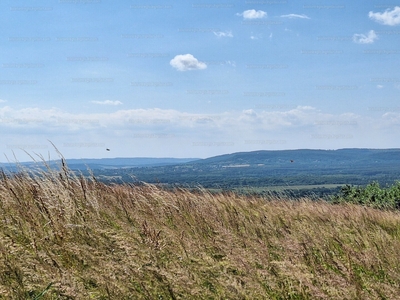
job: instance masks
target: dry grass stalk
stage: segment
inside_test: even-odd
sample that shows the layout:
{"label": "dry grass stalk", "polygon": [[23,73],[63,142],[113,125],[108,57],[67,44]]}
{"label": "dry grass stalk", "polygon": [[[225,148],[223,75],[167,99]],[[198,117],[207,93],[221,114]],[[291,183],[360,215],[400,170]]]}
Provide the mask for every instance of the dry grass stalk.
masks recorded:
{"label": "dry grass stalk", "polygon": [[1,172],[0,178],[0,299],[120,299],[373,299],[398,299],[400,292],[400,213],[395,211],[381,211],[354,205],[337,205],[306,200],[296,201],[239,196],[233,193],[212,194],[200,189],[194,192],[181,189],[166,191],[148,184],[138,187],[123,185],[108,186],[91,179],[76,176],[63,165],[60,172],[49,169],[33,173],[23,170],[14,176]]}

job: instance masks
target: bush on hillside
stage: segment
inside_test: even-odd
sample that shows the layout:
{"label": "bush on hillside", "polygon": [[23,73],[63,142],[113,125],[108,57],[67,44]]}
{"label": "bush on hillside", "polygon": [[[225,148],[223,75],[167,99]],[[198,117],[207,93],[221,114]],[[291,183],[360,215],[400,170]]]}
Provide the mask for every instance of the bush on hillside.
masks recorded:
{"label": "bush on hillside", "polygon": [[334,202],[337,203],[345,202],[364,205],[376,208],[385,209],[400,209],[400,181],[398,181],[391,186],[385,187],[381,187],[378,182],[373,182],[364,187],[357,186],[345,185],[341,190],[339,194],[334,197]]}

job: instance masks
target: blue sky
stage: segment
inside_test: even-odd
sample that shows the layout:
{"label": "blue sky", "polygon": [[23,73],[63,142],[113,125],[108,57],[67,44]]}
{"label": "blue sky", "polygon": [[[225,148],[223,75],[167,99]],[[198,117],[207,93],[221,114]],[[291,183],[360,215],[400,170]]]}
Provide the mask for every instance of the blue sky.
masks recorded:
{"label": "blue sky", "polygon": [[22,161],[28,158],[25,153],[55,156],[50,139],[67,158],[102,157],[204,157],[241,151],[280,149],[399,148],[400,121],[400,3],[388,5],[386,1],[347,2],[264,0],[254,0],[214,3],[198,1],[153,2],[89,0],[28,1],[1,1],[0,8],[0,124],[2,162],[13,158],[13,153]]}

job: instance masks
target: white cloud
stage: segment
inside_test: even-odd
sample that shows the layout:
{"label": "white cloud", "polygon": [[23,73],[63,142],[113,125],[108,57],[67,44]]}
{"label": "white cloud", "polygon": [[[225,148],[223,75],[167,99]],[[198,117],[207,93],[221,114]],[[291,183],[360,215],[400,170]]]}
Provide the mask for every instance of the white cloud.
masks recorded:
{"label": "white cloud", "polygon": [[310,19],[309,17],[303,14],[302,15],[294,14],[288,14],[286,15],[281,15],[281,17],[286,18],[299,18],[306,19]]}
{"label": "white cloud", "polygon": [[148,129],[161,128],[165,130],[182,133],[195,130],[197,134],[201,135],[202,130],[206,129],[218,135],[218,132],[235,135],[239,132],[251,132],[255,130],[268,131],[291,129],[300,129],[304,126],[313,126],[316,120],[325,120],[350,119],[355,117],[351,114],[343,115],[332,115],[323,113],[314,107],[302,106],[287,110],[279,110],[273,109],[259,110],[249,109],[241,111],[232,111],[219,114],[207,114],[191,113],[170,109],[142,109],[120,110],[110,113],[91,113],[73,114],[53,108],[45,110],[37,108],[14,109],[8,106],[0,109],[0,126],[19,128],[35,126],[42,128],[37,131],[49,132],[54,130],[58,132],[101,130],[107,129],[134,131],[138,129]]}
{"label": "white cloud", "polygon": [[102,105],[111,105],[115,106],[118,105],[122,105],[123,103],[119,101],[116,101],[106,100],[104,101],[91,101],[92,103]]}
{"label": "white cloud", "polygon": [[370,44],[374,42],[378,37],[373,29],[368,32],[368,35],[362,34],[354,34],[353,36],[353,40],[355,43],[366,44]]}
{"label": "white cloud", "polygon": [[38,131],[49,132],[57,131],[61,128],[68,130],[87,129],[99,127],[100,123],[99,115],[93,114],[73,114],[65,112],[55,108],[46,109],[34,108],[26,108],[17,110],[7,106],[0,108],[0,124],[9,128],[19,129],[28,128],[36,128]]}
{"label": "white cloud", "polygon": [[4,103],[8,101],[0,99],[0,103]]}
{"label": "white cloud", "polygon": [[255,11],[257,10],[251,9],[253,10],[247,10],[240,14],[239,13],[236,15],[241,16],[243,16],[244,19],[258,19],[263,18],[267,16],[267,13],[261,10]]}
{"label": "white cloud", "polygon": [[262,34],[253,34],[253,33],[252,31],[250,38],[250,39],[255,40],[262,39]]}
{"label": "white cloud", "polygon": [[226,61],[226,64],[233,66],[231,67],[236,67],[236,62],[234,61]]}
{"label": "white cloud", "polygon": [[299,106],[291,108],[275,108],[249,109],[241,111],[229,111],[216,114],[191,113],[169,109],[143,109],[121,110],[110,113],[84,113],[76,114],[52,108],[45,110],[37,108],[14,109],[9,107],[0,108],[0,129],[7,143],[0,144],[0,152],[9,152],[13,149],[24,148],[28,151],[42,152],[46,153],[51,147],[46,140],[51,140],[67,158],[104,157],[105,147],[112,147],[114,155],[122,157],[142,156],[165,157],[205,157],[219,154],[260,149],[327,148],[364,147],[394,147],[397,131],[394,127],[400,127],[400,113],[383,113],[379,116],[366,117],[350,113],[340,114],[330,114],[309,106]]}
{"label": "white cloud", "polygon": [[233,35],[231,31],[228,31],[224,32],[213,32],[215,36],[216,35],[218,37],[233,37]]}
{"label": "white cloud", "polygon": [[207,65],[203,62],[199,62],[192,54],[185,54],[183,55],[177,55],[170,61],[170,65],[179,71],[200,70],[206,69]]}
{"label": "white cloud", "polygon": [[392,26],[399,25],[400,23],[400,6],[396,6],[391,12],[388,8],[384,13],[378,13],[380,12],[375,13],[371,11],[369,13],[369,18],[381,24],[386,25]]}
{"label": "white cloud", "polygon": [[378,85],[376,87],[379,89],[381,89],[385,86],[382,85]]}
{"label": "white cloud", "polygon": [[[184,130],[184,128],[193,128],[193,126],[206,124],[211,128],[231,131],[232,128],[246,128],[245,124],[249,122],[259,121],[263,130],[272,130],[278,127],[286,126],[290,126],[294,124],[301,125],[312,124],[312,119],[316,116],[321,115],[320,111],[312,107],[306,106],[299,106],[290,110],[284,111],[273,111],[269,110],[257,111],[250,109],[239,112],[227,112],[216,115],[208,115],[193,113],[188,113],[171,109],[142,109],[120,110],[110,113],[87,113],[75,114],[63,111],[55,108],[49,109],[32,108],[16,109],[7,106],[0,109],[0,120],[5,121],[0,123],[1,126],[13,126],[28,127],[34,124],[42,126],[44,131],[51,130],[48,125],[61,128],[79,130],[98,128],[120,128],[125,127],[130,130],[133,127],[145,127],[149,128],[161,126],[162,127],[179,128],[179,130]],[[247,130],[253,130],[249,126]],[[241,120],[244,122],[237,122]]]}

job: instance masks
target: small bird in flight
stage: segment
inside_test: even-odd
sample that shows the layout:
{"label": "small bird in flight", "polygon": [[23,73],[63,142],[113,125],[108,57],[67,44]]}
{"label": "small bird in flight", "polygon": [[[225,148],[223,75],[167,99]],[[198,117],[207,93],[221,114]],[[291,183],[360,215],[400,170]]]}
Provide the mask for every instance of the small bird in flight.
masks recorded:
{"label": "small bird in flight", "polygon": [[108,148],[106,148],[106,151],[110,151],[110,149]]}

